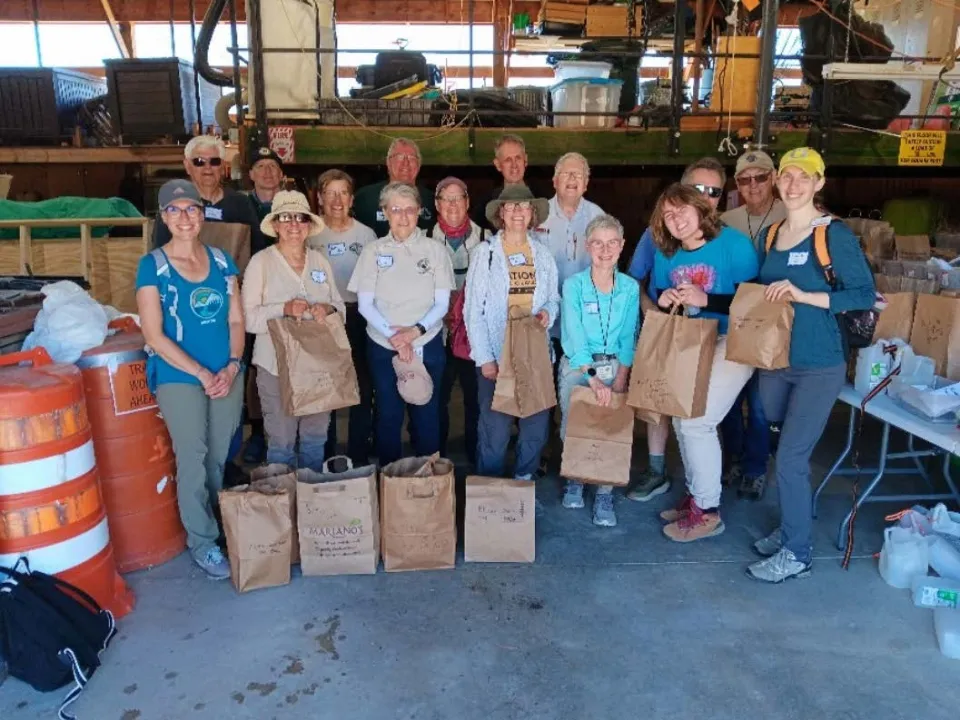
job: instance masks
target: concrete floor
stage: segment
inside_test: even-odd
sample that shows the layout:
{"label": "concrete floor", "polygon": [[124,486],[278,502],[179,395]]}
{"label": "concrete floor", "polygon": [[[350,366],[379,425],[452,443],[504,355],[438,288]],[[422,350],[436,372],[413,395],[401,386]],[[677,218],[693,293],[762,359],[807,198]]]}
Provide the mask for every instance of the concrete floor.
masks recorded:
{"label": "concrete floor", "polygon": [[[872,554],[879,549],[883,515],[898,507],[869,505],[859,515],[856,558],[845,573],[833,544],[837,526],[849,503],[848,487],[839,483],[824,501],[817,526],[815,571],[810,578],[771,588],[746,578],[743,568],[754,559],[749,544],[773,527],[777,515],[774,489],[759,504],[736,500],[734,493],[724,493],[725,535],[690,545],[675,545],[662,537],[656,512],[676,499],[674,492],[645,506],[618,499],[619,527],[595,529],[586,510],[568,511],[560,506],[557,480],[549,476],[537,489],[547,508],[538,525],[538,558],[533,566],[460,565],[452,571],[332,578],[295,578],[289,586],[238,595],[229,583],[209,582],[184,554],[165,566],[127,576],[139,599],[136,611],[121,622],[119,636],[104,657],[104,665],[74,708],[81,720],[258,720],[348,716],[365,720],[465,720],[670,718],[832,720],[955,719],[960,707],[959,664],[938,654],[931,612],[914,608],[907,591],[892,590],[881,581]],[[53,718],[61,692],[41,695],[10,679],[0,689],[0,718]],[[819,452],[820,468],[832,458],[846,418],[841,413]]]}

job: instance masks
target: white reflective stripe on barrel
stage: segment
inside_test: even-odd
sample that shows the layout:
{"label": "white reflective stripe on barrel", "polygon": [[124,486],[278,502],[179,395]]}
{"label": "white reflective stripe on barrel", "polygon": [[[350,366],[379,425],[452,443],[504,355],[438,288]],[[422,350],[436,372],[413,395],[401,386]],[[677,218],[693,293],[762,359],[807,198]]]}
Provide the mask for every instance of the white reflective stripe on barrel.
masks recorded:
{"label": "white reflective stripe on barrel", "polygon": [[92,439],[81,446],[70,450],[62,454],[34,460],[4,465],[0,463],[0,496],[15,495],[43,490],[72,481],[83,476],[95,467],[94,445]]}
{"label": "white reflective stripe on barrel", "polygon": [[0,555],[0,566],[13,567],[21,556],[27,556],[31,569],[50,574],[57,574],[71,569],[93,558],[109,544],[108,520],[104,517],[102,521],[89,530],[77,536],[52,545],[20,553]]}

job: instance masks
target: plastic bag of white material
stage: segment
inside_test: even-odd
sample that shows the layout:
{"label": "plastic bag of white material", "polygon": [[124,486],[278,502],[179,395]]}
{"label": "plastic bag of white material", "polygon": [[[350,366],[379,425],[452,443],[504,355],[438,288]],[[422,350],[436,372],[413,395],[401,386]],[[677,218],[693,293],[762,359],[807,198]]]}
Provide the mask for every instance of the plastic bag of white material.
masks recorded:
{"label": "plastic bag of white material", "polygon": [[901,589],[910,588],[916,576],[926,576],[929,562],[929,540],[914,530],[907,528],[894,526],[886,529],[884,541],[880,555],[879,566],[880,573],[885,582],[893,587]]}
{"label": "plastic bag of white material", "polygon": [[107,336],[108,314],[106,309],[75,283],[68,281],[60,281],[46,286],[41,290],[45,296],[42,307],[35,320],[34,329],[23,342],[23,349],[28,350],[37,347],[44,347],[55,362],[75,363],[84,351],[102,344]]}

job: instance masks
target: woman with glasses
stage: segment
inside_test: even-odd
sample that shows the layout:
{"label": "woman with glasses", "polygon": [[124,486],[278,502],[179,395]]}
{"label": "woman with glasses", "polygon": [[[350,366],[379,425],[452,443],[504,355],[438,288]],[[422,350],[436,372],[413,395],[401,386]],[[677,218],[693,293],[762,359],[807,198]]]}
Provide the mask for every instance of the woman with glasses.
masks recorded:
{"label": "woman with glasses", "polygon": [[[558,274],[556,263],[548,248],[533,237],[531,230],[544,220],[548,211],[548,200],[534,197],[526,185],[506,185],[499,198],[487,204],[486,218],[499,232],[487,243],[483,243],[473,251],[467,276],[464,317],[473,360],[477,368],[479,418],[477,460],[477,474],[504,478],[507,451],[515,418],[491,409],[510,308],[517,307],[536,317],[544,328],[550,329],[559,314]],[[541,453],[548,439],[549,409],[520,420],[513,477],[520,480],[532,480],[540,464]]]}
{"label": "woman with glasses", "polygon": [[[389,183],[380,193],[380,206],[389,224],[389,233],[363,249],[348,286],[349,290],[357,294],[359,311],[367,321],[367,357],[377,401],[376,426],[376,449],[379,462],[384,465],[402,457],[401,433],[405,412],[409,412],[411,437],[416,455],[430,455],[440,449],[440,398],[438,390],[441,386],[446,358],[441,330],[455,283],[450,258],[444,247],[427,236],[417,225],[420,214],[420,195],[415,187],[401,183]],[[425,405],[408,404],[400,395],[394,361],[398,356],[400,363],[424,366],[434,390]]]}
{"label": "woman with glasses", "polygon": [[[601,407],[609,405],[613,394],[626,392],[635,349],[639,319],[640,286],[633,278],[618,272],[617,265],[624,243],[622,224],[612,215],[600,215],[586,227],[586,249],[590,257],[590,267],[568,278],[563,285],[562,300],[562,338],[563,355],[559,367],[558,398],[562,415],[560,435],[564,441],[573,389],[578,386],[590,387]],[[593,508],[593,524],[612,528],[617,523],[611,485],[597,487]],[[570,479],[566,484],[563,506],[567,508],[584,508],[583,483]]]}
{"label": "woman with glasses", "polygon": [[147,377],[171,437],[177,462],[177,487],[179,512],[193,560],[210,576],[221,580],[230,576],[229,565],[217,545],[219,529],[213,513],[223,481],[224,466],[233,435],[239,424],[243,397],[244,320],[237,285],[238,271],[232,258],[220,249],[207,247],[198,239],[204,221],[202,200],[196,187],[186,180],[175,180],[164,183],[159,192],[160,220],[170,234],[169,242],[140,259],[136,281],[138,310],[145,341],[148,347]]}
{"label": "woman with glasses", "polygon": [[330,414],[323,413],[294,417],[285,413],[281,399],[278,362],[268,328],[269,320],[286,317],[321,323],[331,312],[344,314],[345,308],[336,284],[333,270],[322,252],[307,247],[307,237],[323,230],[323,221],[311,212],[307,198],[299,192],[281,191],[275,195],[270,213],[263,219],[262,228],[266,235],[278,238],[278,242],[252,257],[244,275],[242,293],[247,332],[256,336],[252,362],[257,368],[257,383],[267,439],[266,461],[322,471]]}
{"label": "woman with glasses", "polygon": [[[324,226],[320,233],[309,238],[309,246],[322,252],[332,268],[336,286],[340,289],[346,305],[346,328],[357,373],[360,398],[360,404],[349,408],[347,453],[356,466],[368,465],[369,458],[373,412],[373,389],[366,358],[366,322],[358,309],[356,294],[347,289],[349,282],[363,249],[377,239],[372,229],[352,217],[354,198],[354,183],[351,176],[337,168],[322,173],[318,180],[317,198]],[[336,421],[333,413],[329,433],[332,445],[336,446]]]}

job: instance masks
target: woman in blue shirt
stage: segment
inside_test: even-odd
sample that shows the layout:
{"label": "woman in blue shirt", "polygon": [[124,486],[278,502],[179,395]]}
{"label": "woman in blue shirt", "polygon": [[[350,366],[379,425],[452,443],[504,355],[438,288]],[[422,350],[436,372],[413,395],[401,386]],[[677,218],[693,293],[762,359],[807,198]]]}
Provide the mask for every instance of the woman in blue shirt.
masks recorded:
{"label": "woman in blue shirt", "polygon": [[[812,452],[824,430],[831,411],[845,381],[847,348],[837,317],[847,311],[870,309],[876,301],[873,276],[856,237],[842,222],[834,221],[815,206],[815,196],[825,185],[825,166],[820,154],[809,148],[797,148],[785,154],[780,161],[777,185],[787,212],[786,220],[761,234],[766,239],[772,233],[774,242],[764,258],[759,280],[768,286],[766,296],[770,301],[791,300],[795,312],[791,335],[789,368],[760,372],[760,392],[767,420],[781,426],[776,454],[776,470],[782,526],[753,545],[758,553],[768,558],[749,566],[747,574],[758,580],[775,583],[810,573],[812,548],[812,512],[809,462]],[[826,227],[827,246],[835,281],[830,283],[815,253],[814,236],[818,226]]]}
{"label": "woman in blue shirt", "polygon": [[[561,321],[563,357],[559,365],[559,400],[562,416],[560,435],[564,440],[573,387],[589,385],[601,406],[609,405],[612,392],[621,393],[626,391],[635,348],[639,316],[639,285],[634,279],[617,271],[617,264],[624,245],[623,227],[617,219],[609,215],[600,215],[587,225],[585,244],[590,257],[590,267],[569,277],[563,284]],[[592,520],[595,525],[611,527],[617,525],[611,486],[599,486],[595,495]],[[583,483],[568,479],[562,505],[567,508],[583,508]]]}
{"label": "woman in blue shirt", "polygon": [[677,183],[668,187],[658,200],[651,221],[656,250],[652,281],[658,295],[658,306],[665,311],[679,304],[688,316],[717,319],[719,335],[713,360],[704,417],[689,419],[674,418],[673,422],[683,462],[688,495],[677,509],[664,511],[660,517],[669,524],[663,530],[667,537],[678,542],[689,542],[721,534],[725,528],[720,516],[722,457],[717,427],[727,414],[753,373],[753,368],[726,360],[725,353],[729,308],[738,284],[755,279],[758,271],[758,255],[749,237],[734,229],[722,226],[715,208],[694,188]]}
{"label": "woman in blue shirt", "polygon": [[239,424],[243,397],[242,356],[244,345],[244,323],[237,285],[238,272],[233,260],[219,249],[206,247],[198,238],[203,221],[202,199],[194,185],[184,179],[166,182],[159,191],[160,218],[171,233],[171,241],[140,259],[137,276],[137,301],[144,338],[149,350],[147,374],[172,440],[177,464],[178,506],[194,561],[213,578],[224,579],[230,576],[229,565],[217,545],[219,530],[213,511],[223,480],[223,470],[232,437]]}

